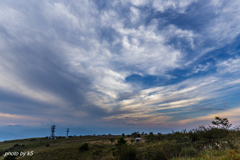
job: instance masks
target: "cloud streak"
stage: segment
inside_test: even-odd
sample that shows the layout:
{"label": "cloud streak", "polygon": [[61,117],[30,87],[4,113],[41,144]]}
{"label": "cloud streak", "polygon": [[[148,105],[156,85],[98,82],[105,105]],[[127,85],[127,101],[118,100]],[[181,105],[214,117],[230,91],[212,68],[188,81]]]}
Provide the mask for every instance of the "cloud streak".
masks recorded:
{"label": "cloud streak", "polygon": [[[225,108],[228,116],[239,108],[237,97],[239,93],[239,47],[238,43],[239,37],[239,17],[238,10],[240,3],[236,1],[209,1],[185,0],[180,2],[169,0],[145,0],[97,1],[85,0],[81,2],[51,1],[45,0],[41,1],[23,2],[0,1],[0,74],[0,99],[1,117],[9,119],[9,122],[2,122],[1,125],[10,124],[19,124],[24,125],[27,119],[34,118],[33,123],[26,123],[31,126],[37,123],[50,123],[49,119],[56,123],[80,125],[87,124],[106,125],[123,125],[134,124],[134,126],[155,126],[180,124],[184,125],[190,122],[201,121],[202,117],[219,114],[225,116],[221,110],[222,100],[231,105],[229,111]],[[203,111],[207,108],[211,112],[207,115]]]}

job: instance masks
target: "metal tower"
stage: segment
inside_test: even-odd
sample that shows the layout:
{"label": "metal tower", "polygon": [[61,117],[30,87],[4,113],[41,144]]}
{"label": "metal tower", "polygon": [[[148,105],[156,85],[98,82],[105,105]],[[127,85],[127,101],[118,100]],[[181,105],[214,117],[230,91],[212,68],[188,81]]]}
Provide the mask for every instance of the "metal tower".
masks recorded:
{"label": "metal tower", "polygon": [[66,130],[67,134],[66,138],[68,138],[69,127],[68,129],[67,127],[67,132]]}
{"label": "metal tower", "polygon": [[55,127],[57,126],[53,125],[51,127],[51,133],[50,137],[51,139],[55,139],[55,133],[54,135],[55,129]]}

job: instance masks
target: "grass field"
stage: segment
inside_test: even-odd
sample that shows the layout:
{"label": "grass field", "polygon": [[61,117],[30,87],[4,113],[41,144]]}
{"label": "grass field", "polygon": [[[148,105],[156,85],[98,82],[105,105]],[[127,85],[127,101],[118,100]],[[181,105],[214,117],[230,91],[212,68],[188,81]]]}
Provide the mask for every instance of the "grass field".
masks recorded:
{"label": "grass field", "polygon": [[[100,136],[83,136],[68,138],[62,138],[53,140],[44,138],[35,138],[25,139],[6,141],[0,143],[0,150],[3,155],[1,156],[0,160],[4,160],[4,156],[5,152],[10,151],[15,151],[20,153],[22,151],[26,153],[25,157],[20,156],[16,156],[16,159],[37,160],[95,160],[99,159],[103,160],[120,159],[134,159],[167,159],[178,160],[183,159],[187,160],[214,159],[224,160],[235,159],[240,159],[239,141],[235,141],[235,150],[228,147],[224,149],[220,148],[216,149],[211,146],[205,146],[201,151],[197,151],[191,146],[183,147],[179,153],[179,155],[177,152],[179,144],[175,142],[175,139],[171,140],[167,139],[158,141],[153,139],[159,135],[152,135],[152,139],[149,143],[149,135],[141,135],[143,141],[139,142],[133,142],[134,137],[127,137],[123,138],[128,142],[122,147],[116,147],[118,139],[123,136],[105,135]],[[84,150],[80,151],[79,148],[81,146],[87,142],[89,150]],[[173,152],[169,154],[171,158],[168,156],[162,157],[163,150],[164,153]],[[111,138],[115,139],[112,143],[109,139]],[[33,151],[33,155],[31,157],[31,151]],[[174,147],[171,149],[169,148]]]}
{"label": "grass field", "polygon": [[[23,157],[21,158],[21,156],[17,156],[17,159],[39,159],[37,160],[50,159],[55,160],[64,159],[92,159],[92,157],[106,157],[112,158],[112,148],[114,148],[115,141],[111,145],[111,143],[108,138],[118,138],[121,136],[80,136],[82,137],[62,138],[53,140],[51,139],[40,138],[36,138],[16,140],[1,142],[0,145],[0,151],[8,151],[11,147],[13,148],[9,150],[16,151],[21,151],[28,152],[34,151],[32,156],[27,156],[27,154]],[[79,148],[83,143],[88,143],[89,145],[90,150],[86,152],[81,152],[80,153]],[[2,155],[0,159],[0,160],[4,160],[4,155]],[[97,151],[101,151],[101,156],[97,153]],[[17,145],[18,143],[17,147],[12,147]]]}

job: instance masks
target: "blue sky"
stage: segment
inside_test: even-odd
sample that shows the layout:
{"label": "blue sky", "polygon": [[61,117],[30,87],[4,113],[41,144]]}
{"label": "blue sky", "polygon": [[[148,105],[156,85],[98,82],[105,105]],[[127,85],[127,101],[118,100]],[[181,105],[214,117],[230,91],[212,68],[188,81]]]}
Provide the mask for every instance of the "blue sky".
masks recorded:
{"label": "blue sky", "polygon": [[153,130],[157,128],[160,132],[164,130],[175,130],[196,127],[200,125],[207,125],[217,116],[228,118],[235,125],[240,125],[240,68],[240,1],[214,0],[121,0],[103,1],[91,0],[74,1],[52,0],[33,1],[19,0],[1,0],[0,5],[0,109],[0,127],[15,125],[27,128],[44,127],[54,124],[58,126],[91,127],[98,126],[110,131],[113,127],[123,132],[134,130]]}

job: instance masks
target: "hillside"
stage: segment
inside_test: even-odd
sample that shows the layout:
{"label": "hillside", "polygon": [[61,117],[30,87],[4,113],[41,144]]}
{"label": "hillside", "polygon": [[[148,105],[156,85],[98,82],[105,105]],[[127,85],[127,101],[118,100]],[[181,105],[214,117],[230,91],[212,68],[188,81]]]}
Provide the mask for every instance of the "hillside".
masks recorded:
{"label": "hillside", "polygon": [[[196,137],[195,142],[189,138],[192,132],[179,132],[163,135],[161,134],[155,135],[151,133],[141,135],[141,142],[135,142],[134,140],[136,136],[140,136],[138,132],[134,132],[132,135],[128,135],[121,139],[122,136],[109,135],[93,136],[82,136],[66,138],[60,138],[55,140],[43,138],[34,138],[6,141],[0,143],[0,150],[3,155],[1,156],[0,160],[4,160],[4,155],[7,151],[18,152],[24,151],[27,154],[23,157],[17,155],[15,159],[22,160],[20,159],[29,160],[88,160],[99,159],[103,160],[120,159],[131,159],[129,160],[140,159],[146,160],[150,159],[154,160],[181,159],[220,159],[224,160],[235,159],[240,159],[239,137],[240,137],[238,132],[229,132],[232,133],[236,133],[237,136],[234,142],[234,144],[222,139],[221,147],[215,147],[218,145],[213,145],[215,140],[208,144],[198,140],[197,139],[202,137]],[[83,144],[87,143],[87,147]],[[78,149],[82,146],[81,150]]]}
{"label": "hillside", "polygon": [[[51,160],[58,159],[69,159],[67,160],[74,159],[87,159],[92,157],[96,151],[103,150],[103,153],[101,153],[101,157],[107,157],[111,158],[112,154],[112,148],[114,148],[114,144],[110,143],[109,138],[117,138],[121,136],[80,136],[78,137],[64,138],[60,138],[55,140],[43,138],[35,138],[15,140],[8,141],[2,142],[0,144],[0,151],[6,153],[4,152],[9,150],[14,151],[19,151],[23,150],[25,152],[29,152],[33,151],[33,155],[31,156],[26,154],[24,157],[18,156],[17,155],[17,159],[37,159],[41,160],[46,159],[53,159]],[[87,152],[81,152],[80,153],[79,148],[83,143],[88,143],[89,145],[90,150]],[[2,155],[0,159],[0,160],[4,160],[4,155]]]}

